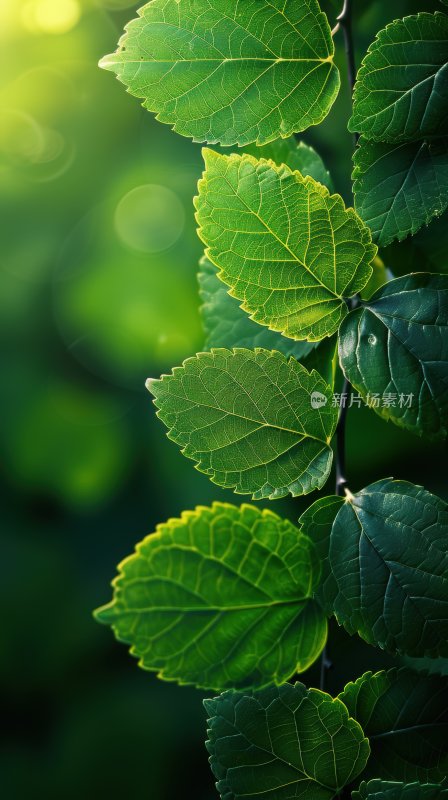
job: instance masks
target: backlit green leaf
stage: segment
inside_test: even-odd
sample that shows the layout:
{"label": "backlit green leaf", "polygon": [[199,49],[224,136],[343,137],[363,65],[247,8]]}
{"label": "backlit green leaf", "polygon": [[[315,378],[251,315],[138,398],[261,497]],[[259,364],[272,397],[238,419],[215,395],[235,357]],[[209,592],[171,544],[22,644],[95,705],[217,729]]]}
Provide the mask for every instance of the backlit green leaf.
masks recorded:
{"label": "backlit green leaf", "polygon": [[[159,416],[169,430],[168,436],[180,446],[184,455],[196,461],[198,469],[208,475],[213,482],[242,494],[252,494],[255,499],[283,497],[289,493],[294,496],[305,494],[323,486],[329,476],[333,454],[329,445],[337,422],[337,409],[330,404],[330,388],[317,372],[310,373],[294,359],[288,360],[278,351],[235,349],[217,349],[186,360],[183,365],[159,380],[148,382],[148,387],[154,396]],[[312,404],[312,395],[319,401],[315,409]]]}
{"label": "backlit green leaf", "polygon": [[269,144],[263,146],[249,145],[244,148],[244,152],[249,154],[257,159],[262,158],[273,161],[278,165],[285,164],[293,171],[299,170],[304,177],[309,176],[326,187],[333,192],[333,185],[331,177],[322,159],[317,152],[313,148],[302,141],[298,141],[294,136],[284,139],[278,139]]}
{"label": "backlit green leaf", "polygon": [[359,724],[349,717],[347,710],[341,701],[315,689],[308,689],[299,683],[266,689],[256,693],[227,692],[214,699],[203,701],[209,717],[207,747],[210,753],[210,762],[222,800],[302,800],[329,800],[362,771],[369,756],[369,745]]}
{"label": "backlit green leaf", "polygon": [[353,114],[348,129],[365,134],[367,138],[385,142],[413,141],[448,133],[446,108],[448,103],[448,17],[439,11],[435,13],[422,13],[396,20],[380,31],[370,47],[358,73],[354,94]]}
{"label": "backlit green leaf", "polygon": [[294,339],[315,341],[335,333],[348,311],[344,298],[360,292],[370,278],[376,247],[372,244],[370,231],[352,209],[346,209],[340,195],[330,195],[327,189],[309,177],[304,178],[299,172],[292,172],[286,165],[276,166],[271,161],[257,160],[248,155],[223,156],[210,150],[204,150],[206,167],[196,201],[199,234],[206,246],[206,255],[220,269],[219,276],[230,288],[232,296],[243,302],[241,307],[257,322]]}
{"label": "backlit green leaf", "polygon": [[354,682],[348,684],[339,696],[346,706],[351,716],[359,722],[370,742],[371,754],[364,776],[374,776],[397,780],[430,782],[444,781],[448,770],[448,681],[444,678],[419,674],[405,668],[388,670],[376,673],[368,672]]}
{"label": "backlit green leaf", "polygon": [[[329,615],[333,613],[350,634],[357,633],[370,644],[375,644],[392,653],[435,657],[448,655],[448,511],[445,502],[421,488],[407,482],[388,479],[373,484],[345,501],[338,511],[330,528],[328,521],[329,542],[323,535],[316,537],[315,544],[324,564],[324,575],[331,571],[331,581],[327,579],[318,598]],[[313,528],[302,525],[303,532],[313,535]]]}
{"label": "backlit green leaf", "polygon": [[299,360],[311,352],[318,344],[305,341],[296,342],[255,322],[241,309],[238,301],[229,294],[229,289],[217,276],[218,269],[205,256],[201,259],[198,277],[202,302],[201,311],[204,327],[207,336],[205,345],[207,349],[218,347],[235,347],[276,349],[286,356],[292,356]]}
{"label": "backlit green leaf", "polygon": [[340,80],[333,62],[334,46],[327,18],[320,10],[317,0],[153,0],[140,10],[140,17],[130,22],[115,54],[104,57],[100,64],[103,68],[113,71],[133,95],[142,99],[145,107],[156,114],[159,121],[170,124],[179,133],[197,140],[226,145],[256,143],[263,144],[317,124],[326,116],[338,93]]}
{"label": "backlit green leaf", "polygon": [[375,779],[368,782],[369,783],[362,782],[357,791],[352,792],[352,796],[353,800],[447,800],[448,796],[448,789],[436,784],[402,783]]}
{"label": "backlit green leaf", "polygon": [[416,233],[423,225],[427,225],[434,216],[439,216],[448,205],[448,136],[428,141],[421,141],[392,144],[371,142],[361,137],[354,161],[355,165],[353,174],[356,211],[371,229],[374,241],[382,247],[396,239],[401,240],[410,234]]}
{"label": "backlit green leaf", "polygon": [[143,668],[156,671],[161,678],[218,690],[228,687],[257,686],[282,682],[298,671],[305,671],[318,656],[326,641],[326,619],[311,597],[319,580],[320,568],[313,544],[290,523],[269,511],[246,505],[239,507],[215,502],[211,508],[200,507],[158,526],[157,531],[137,546],[136,553],[122,563],[114,583],[114,597],[112,603],[96,612],[99,621],[111,624],[118,639],[131,645],[131,653],[138,657]]}
{"label": "backlit green leaf", "polygon": [[339,338],[339,352],[342,369],[350,382],[380,416],[420,435],[425,434],[432,438],[445,438],[448,428],[448,276],[417,273],[392,281],[384,286],[364,306],[353,310],[341,326]]}

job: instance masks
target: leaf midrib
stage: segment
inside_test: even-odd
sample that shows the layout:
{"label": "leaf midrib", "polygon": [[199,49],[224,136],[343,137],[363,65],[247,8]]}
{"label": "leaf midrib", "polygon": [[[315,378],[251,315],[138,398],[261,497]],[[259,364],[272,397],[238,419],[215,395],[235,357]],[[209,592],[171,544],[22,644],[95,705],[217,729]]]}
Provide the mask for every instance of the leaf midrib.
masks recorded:
{"label": "leaf midrib", "polygon": [[407,727],[394,729],[376,734],[371,734],[367,733],[367,727],[366,732],[370,741],[394,736],[395,735],[407,734],[414,731],[436,728],[448,727],[448,721],[443,722],[439,722],[431,722],[414,725]]}

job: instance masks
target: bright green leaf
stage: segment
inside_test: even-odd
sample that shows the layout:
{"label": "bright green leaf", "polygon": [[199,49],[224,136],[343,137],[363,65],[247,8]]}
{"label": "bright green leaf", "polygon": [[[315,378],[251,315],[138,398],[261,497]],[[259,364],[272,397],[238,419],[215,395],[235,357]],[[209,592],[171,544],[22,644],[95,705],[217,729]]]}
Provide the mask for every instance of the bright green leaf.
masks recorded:
{"label": "bright green leaf", "polygon": [[424,434],[431,438],[445,438],[448,428],[448,276],[417,273],[393,280],[384,286],[363,306],[352,311],[342,325],[340,331],[339,353],[342,368],[349,381],[378,415],[420,435]]}
{"label": "bright green leaf", "polygon": [[359,724],[350,718],[343,702],[315,689],[308,689],[299,683],[265,689],[256,693],[227,692],[216,698],[203,701],[209,716],[207,749],[210,753],[210,762],[222,800],[293,800],[329,800],[337,794],[363,770],[369,755],[369,745]]}
{"label": "bright green leaf", "polygon": [[215,502],[211,508],[200,507],[158,526],[157,532],[144,539],[134,554],[119,566],[119,576],[114,580],[114,600],[96,613],[99,621],[111,624],[118,639],[132,645],[131,653],[140,659],[140,667],[158,672],[161,678],[218,690],[228,687],[258,686],[283,682],[296,672],[305,671],[321,652],[326,640],[326,620],[318,605],[311,598],[320,576],[320,567],[313,544],[290,523],[271,512],[246,505],[239,507]]}
{"label": "bright green leaf", "polygon": [[206,254],[219,269],[219,277],[230,287],[232,296],[243,302],[241,307],[257,322],[294,339],[316,341],[335,333],[348,311],[344,299],[362,290],[372,274],[371,263],[376,253],[369,229],[352,209],[346,209],[340,195],[330,195],[327,189],[309,177],[304,178],[299,172],[293,172],[285,165],[277,166],[270,161],[257,160],[250,156],[223,156],[210,150],[204,150],[206,167],[195,203],[200,236],[206,246]]}
{"label": "bright green leaf", "polygon": [[367,138],[385,142],[414,141],[447,133],[448,75],[448,17],[441,12],[422,13],[394,21],[381,30],[370,47],[358,73],[354,94],[353,114],[349,123],[349,129],[365,134]]}
{"label": "bright green leaf", "polygon": [[352,796],[353,800],[448,800],[448,789],[436,784],[403,783],[373,779],[367,783],[362,782],[357,791],[352,792]]}
{"label": "bright green leaf", "polygon": [[218,269],[205,256],[201,259],[198,277],[202,302],[201,312],[204,328],[207,336],[205,345],[207,349],[219,347],[241,347],[252,348],[259,347],[278,350],[286,356],[291,356],[300,360],[314,349],[317,344],[305,341],[296,342],[255,322],[241,309],[238,301],[229,294],[228,288],[217,276]]}
{"label": "bright green leaf", "polygon": [[284,139],[278,139],[269,144],[263,146],[249,145],[244,148],[244,152],[249,154],[257,159],[261,158],[274,161],[277,165],[286,164],[290,169],[294,171],[298,170],[304,177],[309,176],[329,189],[329,191],[333,191],[333,185],[331,177],[321,157],[313,148],[302,141],[298,142],[294,136]]}
{"label": "bright green leaf", "polygon": [[[389,652],[414,656],[448,656],[448,511],[445,502],[421,488],[407,482],[388,479],[373,484],[345,501],[337,513],[331,526],[327,523],[328,541],[323,535],[316,537],[315,543],[324,565],[324,578],[331,570],[331,581],[327,579],[318,596],[327,613],[335,615],[339,623],[351,634],[357,633],[370,644],[375,644]],[[313,529],[302,524],[302,530],[312,538]]]}
{"label": "bright green leaf", "polygon": [[[252,494],[255,499],[283,497],[289,493],[294,496],[308,493],[324,485],[331,469],[332,453],[329,445],[337,422],[337,409],[330,404],[330,388],[316,372],[309,373],[300,363],[276,351],[235,349],[217,349],[186,360],[182,367],[175,368],[172,373],[147,384],[159,409],[158,415],[170,431],[168,436],[180,446],[184,455],[196,461],[198,469],[208,475],[213,482],[241,494]],[[312,404],[313,396],[319,401],[315,409]]]}
{"label": "bright green leaf", "polygon": [[128,25],[117,52],[104,58],[100,63],[103,68],[113,71],[133,95],[143,100],[144,107],[156,113],[159,121],[170,124],[179,133],[197,140],[226,145],[256,143],[263,144],[318,124],[328,113],[338,93],[340,81],[338,71],[333,62],[334,46],[327,18],[320,10],[317,0],[153,0],[140,10],[140,16]]}
{"label": "bright green leaf", "polygon": [[421,141],[392,144],[371,142],[362,136],[354,159],[355,167],[353,173],[356,211],[371,229],[374,240],[379,246],[384,246],[396,239],[401,240],[428,224],[434,216],[439,216],[448,205],[448,136],[430,141]]}
{"label": "bright green leaf", "polygon": [[345,687],[339,698],[346,705],[350,715],[359,722],[370,742],[371,754],[364,776],[375,776],[394,780],[431,782],[443,781],[448,771],[448,681],[441,677],[422,675],[405,668],[393,669],[376,673],[368,672]]}

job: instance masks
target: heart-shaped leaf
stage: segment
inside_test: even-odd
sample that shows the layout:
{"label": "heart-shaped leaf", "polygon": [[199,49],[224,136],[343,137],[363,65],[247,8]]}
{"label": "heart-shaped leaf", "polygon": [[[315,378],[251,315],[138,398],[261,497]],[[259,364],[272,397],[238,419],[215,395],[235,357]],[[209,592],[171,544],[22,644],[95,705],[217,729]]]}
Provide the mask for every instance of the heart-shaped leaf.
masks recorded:
{"label": "heart-shaped leaf", "polygon": [[112,602],[95,613],[99,621],[111,624],[118,639],[131,645],[131,653],[138,657],[143,668],[158,671],[161,678],[218,690],[228,687],[257,686],[283,682],[296,672],[305,671],[318,656],[326,641],[326,620],[318,605],[311,599],[320,577],[320,567],[313,544],[290,523],[267,510],[262,511],[246,504],[239,508],[228,504],[216,503],[210,508],[201,507],[157,527],[157,531],[139,544],[134,554],[120,565]]}
{"label": "heart-shaped leaf", "polygon": [[308,493],[324,485],[331,469],[332,455],[330,444],[337,422],[337,409],[330,404],[331,389],[317,372],[309,372],[294,359],[288,360],[278,351],[234,349],[217,349],[186,360],[183,365],[159,380],[148,382],[148,387],[154,396],[159,416],[169,430],[168,436],[180,446],[184,455],[196,461],[198,469],[208,475],[213,482],[241,494],[252,494],[255,499],[283,497],[289,493],[294,496]]}
{"label": "heart-shaped leaf", "polygon": [[376,141],[391,142],[413,141],[448,133],[446,108],[448,103],[448,17],[439,11],[433,14],[424,12],[396,20],[380,31],[370,47],[358,73],[355,86],[353,112],[349,125],[350,131],[357,131]]}
{"label": "heart-shaped leaf", "polygon": [[376,673],[368,672],[354,682],[348,684],[339,696],[346,706],[351,716],[359,722],[370,742],[371,754],[364,776],[374,776],[403,781],[442,782],[446,776],[448,768],[448,681],[444,678],[419,674],[405,668],[388,670]]}
{"label": "heart-shaped leaf", "polygon": [[448,277],[443,275],[416,273],[392,281],[384,286],[363,306],[352,311],[343,323],[339,333],[339,353],[341,365],[346,377],[376,413],[400,426],[431,438],[445,438],[448,430]]}
{"label": "heart-shaped leaf", "polygon": [[369,745],[359,724],[349,717],[346,707],[341,701],[315,689],[308,689],[299,683],[266,689],[256,693],[227,692],[214,699],[203,701],[209,717],[207,747],[210,753],[210,762],[222,800],[243,800],[250,797],[254,800],[309,800],[329,800],[337,794],[364,769],[369,753]]}
{"label": "heart-shaped leaf", "polygon": [[195,140],[227,145],[252,143],[263,144],[318,124],[328,113],[338,93],[340,81],[338,71],[333,62],[334,46],[327,18],[320,10],[317,0],[152,0],[139,11],[140,16],[128,25],[117,52],[102,59],[100,66],[114,72],[134,96],[142,99],[145,107],[156,114],[159,121],[170,124],[179,133]]}
{"label": "heart-shaped leaf", "polygon": [[[314,541],[324,566],[324,582],[318,592],[318,597],[329,616],[333,613],[350,634],[357,633],[370,644],[375,644],[390,652],[413,656],[448,656],[448,508],[441,499],[410,483],[385,479],[369,486],[354,496],[350,495],[338,509],[330,498],[326,521]],[[304,525],[301,517],[302,530],[312,538],[315,528]],[[309,509],[307,513],[312,520],[319,517]],[[337,510],[332,525],[330,516]]]}
{"label": "heart-shaped leaf", "polygon": [[363,289],[372,274],[371,263],[377,253],[369,230],[353,209],[346,209],[340,195],[331,195],[322,184],[289,169],[286,165],[278,166],[271,161],[257,160],[249,155],[223,156],[210,150],[204,150],[206,167],[195,203],[200,236],[206,246],[206,256],[220,269],[219,276],[230,288],[231,295],[242,302],[242,307],[257,322],[294,339],[315,341],[334,334],[347,313],[345,300]]}

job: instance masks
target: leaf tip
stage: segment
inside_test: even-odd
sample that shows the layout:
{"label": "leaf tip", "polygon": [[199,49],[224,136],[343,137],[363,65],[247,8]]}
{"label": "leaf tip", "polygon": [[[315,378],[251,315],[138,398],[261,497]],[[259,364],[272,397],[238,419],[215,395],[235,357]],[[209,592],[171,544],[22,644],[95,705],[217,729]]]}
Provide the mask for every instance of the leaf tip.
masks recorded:
{"label": "leaf tip", "polygon": [[112,54],[106,55],[99,60],[98,65],[99,68],[110,71],[115,71],[116,67],[116,53]]}
{"label": "leaf tip", "polygon": [[109,625],[112,624],[115,619],[116,614],[115,609],[115,602],[111,600],[111,602],[94,610],[93,615],[94,619],[101,624]]}

